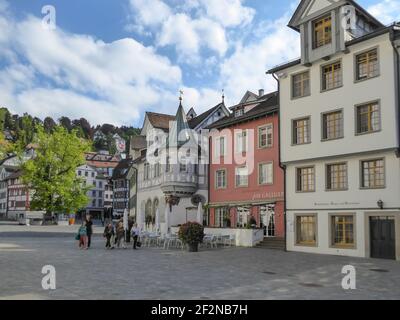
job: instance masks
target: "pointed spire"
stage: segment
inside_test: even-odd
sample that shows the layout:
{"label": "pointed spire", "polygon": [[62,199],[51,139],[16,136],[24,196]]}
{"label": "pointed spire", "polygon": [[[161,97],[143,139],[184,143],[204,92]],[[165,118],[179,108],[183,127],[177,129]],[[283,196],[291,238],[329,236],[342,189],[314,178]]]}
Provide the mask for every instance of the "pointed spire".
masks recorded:
{"label": "pointed spire", "polygon": [[182,104],[183,96],[184,93],[183,90],[178,91],[180,92],[180,98],[179,96],[180,104]]}

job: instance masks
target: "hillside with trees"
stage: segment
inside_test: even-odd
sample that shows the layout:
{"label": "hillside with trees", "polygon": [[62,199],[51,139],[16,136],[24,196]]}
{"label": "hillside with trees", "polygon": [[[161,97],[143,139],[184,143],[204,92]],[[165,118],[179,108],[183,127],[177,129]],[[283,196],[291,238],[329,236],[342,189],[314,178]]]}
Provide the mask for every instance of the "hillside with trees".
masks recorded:
{"label": "hillside with trees", "polygon": [[0,131],[3,135],[3,140],[17,145],[17,147],[24,147],[33,142],[36,131],[37,125],[42,126],[47,133],[52,132],[57,125],[61,125],[69,132],[76,131],[79,137],[91,141],[93,146],[93,151],[106,150],[112,154],[116,151],[114,135],[117,134],[126,141],[126,147],[128,151],[129,145],[130,137],[140,134],[140,129],[137,128],[124,126],[118,127],[111,124],[104,124],[94,126],[90,124],[88,120],[84,118],[76,119],[71,119],[64,116],[58,119],[54,119],[50,116],[43,119],[37,118],[25,113],[21,116],[16,114],[11,114],[9,110],[4,107],[0,109]]}

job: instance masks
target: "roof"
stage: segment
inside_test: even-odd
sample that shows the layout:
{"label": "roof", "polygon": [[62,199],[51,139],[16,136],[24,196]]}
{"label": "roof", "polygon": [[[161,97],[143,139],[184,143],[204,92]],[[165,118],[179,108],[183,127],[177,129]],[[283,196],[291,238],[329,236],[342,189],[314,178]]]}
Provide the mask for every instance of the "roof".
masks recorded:
{"label": "roof", "polygon": [[128,158],[126,159],[122,159],[114,169],[112,179],[121,179],[125,178],[133,162],[132,159]]}
{"label": "roof", "polygon": [[165,131],[169,131],[169,122],[175,120],[175,116],[151,112],[146,112],[147,117],[151,124],[154,128],[161,129]]}
{"label": "roof", "polygon": [[[314,0],[301,0],[300,4],[299,4],[291,18],[287,26],[297,31],[299,31],[299,29],[296,23],[297,20],[298,22],[298,17],[304,12],[303,10],[308,8],[308,5]],[[344,2],[346,2],[351,5],[352,5],[359,11],[369,20],[373,23],[378,27],[383,27],[384,25],[361,6],[355,1],[353,0],[348,0]]]}
{"label": "roof", "polygon": [[194,118],[188,121],[189,124],[190,128],[194,129],[204,121],[209,116],[220,107],[225,107],[224,103],[219,103],[219,104],[205,112]]}
{"label": "roof", "polygon": [[22,176],[22,170],[17,170],[17,171],[13,173],[4,179],[4,180],[8,180],[18,178],[21,176]]}
{"label": "roof", "polygon": [[264,96],[259,99],[260,103],[248,112],[241,116],[236,118],[234,114],[232,114],[216,122],[208,127],[210,129],[221,129],[242,122],[251,120],[270,113],[278,111],[279,107],[278,106],[278,91],[272,92]]}
{"label": "roof", "polygon": [[147,147],[147,143],[146,138],[145,136],[138,135],[140,136],[132,136],[131,139],[130,144],[130,148],[133,149],[138,150],[143,149]]}

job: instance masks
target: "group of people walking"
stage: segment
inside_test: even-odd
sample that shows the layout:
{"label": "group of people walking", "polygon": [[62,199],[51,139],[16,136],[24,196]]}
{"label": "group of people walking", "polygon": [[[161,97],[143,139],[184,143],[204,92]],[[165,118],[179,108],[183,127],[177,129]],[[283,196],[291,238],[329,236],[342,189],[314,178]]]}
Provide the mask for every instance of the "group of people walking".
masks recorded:
{"label": "group of people walking", "polygon": [[[135,250],[142,245],[139,241],[140,231],[136,224],[133,225],[130,231],[129,230],[125,230],[123,220],[124,219],[120,219],[115,225],[111,222],[106,225],[104,230],[103,235],[106,241],[105,248],[107,249],[122,248],[127,249],[126,240],[127,232],[130,232],[130,235],[133,241],[133,249]],[[93,223],[90,216],[86,216],[86,219],[82,221],[82,224],[79,229],[76,238],[78,240],[80,249],[89,249],[91,244],[91,237],[93,233]]]}

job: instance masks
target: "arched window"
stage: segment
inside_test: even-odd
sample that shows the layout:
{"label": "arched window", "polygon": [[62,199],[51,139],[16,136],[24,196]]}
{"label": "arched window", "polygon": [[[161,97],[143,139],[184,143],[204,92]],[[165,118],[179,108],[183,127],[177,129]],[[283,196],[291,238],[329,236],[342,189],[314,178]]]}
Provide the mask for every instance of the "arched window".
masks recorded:
{"label": "arched window", "polygon": [[152,211],[152,203],[150,199],[146,202],[145,209],[145,221],[146,225],[148,225],[152,223],[155,223],[153,222]]}

